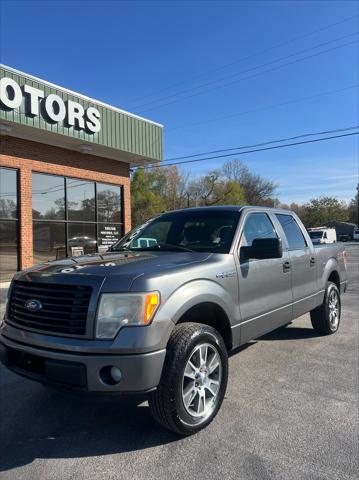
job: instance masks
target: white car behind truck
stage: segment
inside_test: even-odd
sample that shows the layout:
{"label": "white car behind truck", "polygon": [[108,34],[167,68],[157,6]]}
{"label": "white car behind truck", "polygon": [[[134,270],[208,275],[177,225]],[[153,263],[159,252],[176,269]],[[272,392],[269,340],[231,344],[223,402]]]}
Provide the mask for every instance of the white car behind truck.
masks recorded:
{"label": "white car behind truck", "polygon": [[322,244],[337,243],[337,238],[336,231],[334,228],[320,227],[316,227],[318,228],[314,228],[308,229],[308,232],[313,244]]}

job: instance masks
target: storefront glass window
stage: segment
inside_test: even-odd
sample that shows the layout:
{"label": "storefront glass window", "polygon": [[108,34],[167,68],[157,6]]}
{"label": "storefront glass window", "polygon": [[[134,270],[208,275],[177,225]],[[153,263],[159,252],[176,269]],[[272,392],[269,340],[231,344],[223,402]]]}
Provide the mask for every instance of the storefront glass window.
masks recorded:
{"label": "storefront glass window", "polygon": [[60,259],[66,257],[65,226],[65,222],[47,222],[35,221],[33,225],[33,236],[34,240],[33,247],[33,253],[34,263],[43,263],[50,260]]}
{"label": "storefront glass window", "polygon": [[0,283],[10,281],[15,272],[18,270],[18,234],[17,181],[17,171],[13,169],[0,168]]}
{"label": "storefront glass window", "polygon": [[4,168],[0,168],[0,219],[17,219],[17,174],[16,170]]}
{"label": "storefront glass window", "polygon": [[84,223],[68,223],[68,255],[71,256],[78,256],[76,255],[95,253],[97,245],[96,236],[96,229],[94,224]]}
{"label": "storefront glass window", "polygon": [[68,217],[69,220],[86,221],[95,221],[95,188],[94,183],[75,179],[66,179],[66,186],[67,199]]}
{"label": "storefront glass window", "polygon": [[2,221],[1,219],[0,224],[0,283],[10,281],[12,277],[18,268],[18,246],[17,223],[16,221]]}
{"label": "storefront glass window", "polygon": [[121,187],[112,185],[97,183],[97,199],[98,217],[98,221],[105,222],[121,222]]}
{"label": "storefront glass window", "polygon": [[48,175],[33,173],[33,203],[32,203],[33,219],[44,219],[48,220],[65,219],[65,201],[64,178],[62,177],[52,175]]}
{"label": "storefront glass window", "polygon": [[121,205],[122,193],[122,187],[113,185],[57,176],[38,173],[33,173],[33,225],[34,263],[38,263],[70,256],[94,253],[98,251],[102,253],[123,236],[122,211]]}

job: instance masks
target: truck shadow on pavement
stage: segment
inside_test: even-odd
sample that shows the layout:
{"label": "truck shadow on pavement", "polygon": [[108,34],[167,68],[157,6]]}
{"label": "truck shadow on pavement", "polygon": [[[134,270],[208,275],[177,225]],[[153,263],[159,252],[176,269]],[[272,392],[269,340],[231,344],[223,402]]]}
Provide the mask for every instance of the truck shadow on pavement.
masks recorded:
{"label": "truck shadow on pavement", "polygon": [[[115,454],[146,449],[156,446],[178,441],[180,437],[158,426],[151,417],[147,402],[141,404],[141,399],[121,397],[106,400],[48,390],[38,384],[13,377],[6,387],[7,392],[2,393],[2,406],[0,443],[1,447],[0,462],[0,473],[29,464],[38,459],[79,458]],[[5,375],[2,369],[0,375]]]}
{"label": "truck shadow on pavement", "polygon": [[[77,394],[49,389],[41,385],[19,377],[0,366],[0,377],[3,383],[1,392],[0,473],[29,464],[38,459],[71,459],[116,454],[147,449],[155,446],[186,440],[158,426],[151,417],[147,403],[143,398],[125,397],[92,397],[85,394]],[[259,341],[290,340],[303,339],[318,336],[312,329],[289,326],[280,328],[232,351],[230,357],[254,345]]]}
{"label": "truck shadow on pavement", "polygon": [[312,328],[298,327],[290,325],[291,326],[287,326],[281,327],[264,335],[257,340],[262,341],[287,340],[297,340],[311,338],[317,338],[321,336]]}

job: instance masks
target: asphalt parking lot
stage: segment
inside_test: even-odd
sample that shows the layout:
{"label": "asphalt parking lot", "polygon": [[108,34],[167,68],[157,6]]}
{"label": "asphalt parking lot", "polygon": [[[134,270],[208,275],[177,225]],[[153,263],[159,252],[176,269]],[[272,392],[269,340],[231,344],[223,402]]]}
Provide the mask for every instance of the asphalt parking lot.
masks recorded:
{"label": "asphalt parking lot", "polygon": [[226,397],[220,413],[210,426],[195,436],[182,439],[158,427],[152,420],[146,402],[138,405],[132,400],[116,400],[104,401],[63,395],[21,378],[0,367],[0,476],[2,480],[9,479],[43,480],[54,479],[167,479],[181,478],[212,479],[316,479],[345,480],[358,478],[358,361],[359,245],[347,245],[350,284],[348,293],[344,295],[341,328],[335,336],[318,337],[311,328],[308,314],[291,324],[248,344],[230,358],[230,378]]}

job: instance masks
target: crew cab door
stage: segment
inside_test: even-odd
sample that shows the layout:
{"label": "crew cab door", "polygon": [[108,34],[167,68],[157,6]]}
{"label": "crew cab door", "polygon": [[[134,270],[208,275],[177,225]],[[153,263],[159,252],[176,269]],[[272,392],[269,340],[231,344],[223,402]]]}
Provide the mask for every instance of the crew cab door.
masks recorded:
{"label": "crew cab door", "polygon": [[276,213],[275,216],[279,222],[284,234],[284,238],[287,245],[288,250],[292,281],[293,301],[293,319],[301,315],[310,311],[318,305],[317,284],[317,270],[315,250],[308,236],[308,239],[296,220],[293,215],[289,214]]}
{"label": "crew cab door", "polygon": [[289,257],[287,250],[283,250],[282,258],[250,259],[244,259],[240,248],[252,245],[253,240],[264,238],[281,238],[268,214],[264,212],[249,212],[244,216],[237,254],[237,261],[239,292],[239,303],[241,315],[241,322],[236,328],[240,325],[240,340],[241,344],[253,338],[257,337],[286,323],[291,321],[292,309],[291,272],[288,267]]}

